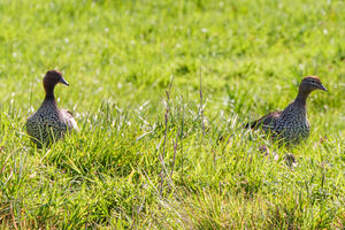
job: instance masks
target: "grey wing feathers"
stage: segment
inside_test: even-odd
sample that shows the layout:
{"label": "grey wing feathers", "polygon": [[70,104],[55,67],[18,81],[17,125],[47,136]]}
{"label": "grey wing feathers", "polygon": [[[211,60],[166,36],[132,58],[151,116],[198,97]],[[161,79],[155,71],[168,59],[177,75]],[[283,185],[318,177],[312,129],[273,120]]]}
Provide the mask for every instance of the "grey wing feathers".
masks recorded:
{"label": "grey wing feathers", "polygon": [[257,120],[246,124],[245,128],[249,128],[254,129],[261,127],[266,128],[273,128],[274,125],[276,121],[279,117],[281,115],[282,111],[274,111],[276,112],[272,112],[264,116]]}
{"label": "grey wing feathers", "polygon": [[79,131],[79,129],[75,120],[73,116],[72,112],[69,111],[64,109],[62,109],[60,110],[64,120],[65,120],[66,123],[68,127],[69,131],[74,130]]}

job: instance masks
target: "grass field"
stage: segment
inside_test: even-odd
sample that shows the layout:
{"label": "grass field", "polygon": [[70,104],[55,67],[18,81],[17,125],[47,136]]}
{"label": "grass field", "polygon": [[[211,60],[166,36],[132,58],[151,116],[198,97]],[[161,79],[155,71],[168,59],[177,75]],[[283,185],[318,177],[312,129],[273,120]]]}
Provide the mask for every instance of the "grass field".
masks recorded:
{"label": "grass field", "polygon": [[[133,229],[345,229],[345,26],[344,1],[284,0],[280,1],[262,0],[215,1],[209,0],[126,0],[54,0],[1,0],[0,5],[0,197],[0,217],[1,229],[78,229],[82,228]],[[241,129],[244,123],[275,109],[281,109],[295,98],[299,81],[305,75],[318,75],[330,92],[314,92],[308,101],[308,114],[312,129],[309,140],[293,149],[280,148],[269,142],[259,133]],[[38,108],[44,97],[41,80],[48,69],[61,70],[71,87],[59,85],[56,89],[59,106],[74,112],[80,131],[69,136],[49,148],[40,150],[32,145],[24,130],[25,119]],[[290,168],[283,159],[287,152],[294,154],[298,164]],[[258,149],[265,144],[280,157],[265,156]]]}

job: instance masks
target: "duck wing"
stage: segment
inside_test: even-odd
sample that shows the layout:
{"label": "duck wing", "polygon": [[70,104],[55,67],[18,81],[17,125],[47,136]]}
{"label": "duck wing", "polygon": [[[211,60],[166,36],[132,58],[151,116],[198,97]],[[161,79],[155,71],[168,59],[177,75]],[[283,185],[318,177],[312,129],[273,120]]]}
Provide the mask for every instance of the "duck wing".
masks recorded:
{"label": "duck wing", "polygon": [[282,112],[283,111],[275,111],[266,115],[255,121],[247,123],[245,126],[245,128],[257,129],[257,128],[261,127],[265,129],[273,129],[275,125],[276,122],[280,116]]}

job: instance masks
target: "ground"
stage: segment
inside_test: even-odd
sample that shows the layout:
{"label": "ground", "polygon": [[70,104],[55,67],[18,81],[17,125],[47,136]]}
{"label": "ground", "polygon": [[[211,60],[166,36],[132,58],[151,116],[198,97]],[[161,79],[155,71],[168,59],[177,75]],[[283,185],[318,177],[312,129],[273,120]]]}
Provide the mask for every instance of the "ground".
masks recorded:
{"label": "ground", "polygon": [[[0,221],[2,228],[35,229],[125,228],[150,229],[343,229],[345,221],[345,102],[345,18],[343,1],[285,0],[280,1],[262,0],[221,1],[207,0],[126,0],[54,0],[3,0],[0,4],[0,135]],[[243,130],[243,124],[276,109],[281,109],[295,98],[299,81],[306,75],[318,75],[330,92],[314,92],[308,100],[308,115],[312,127],[310,139],[295,148],[279,148],[260,133]],[[56,89],[59,107],[72,110],[81,129],[48,148],[38,149],[31,144],[24,130],[25,119],[40,106],[44,96],[41,80],[48,69],[59,69],[71,86],[59,85]],[[296,165],[290,165],[284,160],[287,153],[296,157]],[[268,146],[269,154],[261,152],[263,145]]]}

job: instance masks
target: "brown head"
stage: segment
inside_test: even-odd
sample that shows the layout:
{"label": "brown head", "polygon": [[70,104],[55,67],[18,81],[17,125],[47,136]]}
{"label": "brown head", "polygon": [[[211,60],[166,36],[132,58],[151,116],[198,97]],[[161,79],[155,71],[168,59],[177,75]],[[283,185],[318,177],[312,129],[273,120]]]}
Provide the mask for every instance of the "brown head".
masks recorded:
{"label": "brown head", "polygon": [[304,77],[300,84],[299,89],[297,100],[303,102],[304,105],[305,103],[305,102],[308,96],[312,91],[317,90],[327,91],[327,90],[323,85],[321,82],[319,77],[315,76],[306,76],[308,77]]}
{"label": "brown head", "polygon": [[311,92],[318,89],[320,90],[327,91],[327,90],[323,85],[321,82],[319,77],[315,76],[308,76],[304,78],[303,79],[300,84],[300,90],[307,92]]}
{"label": "brown head", "polygon": [[51,70],[47,72],[43,80],[43,85],[47,95],[52,96],[55,88],[56,84],[61,83],[65,85],[69,86],[69,84],[63,78],[61,73],[55,70]]}

